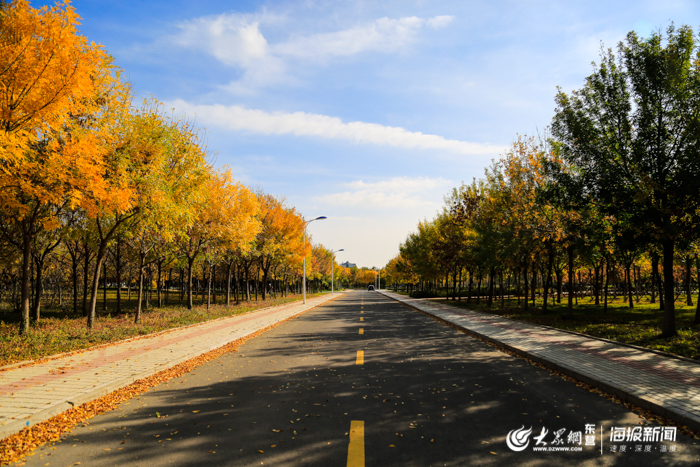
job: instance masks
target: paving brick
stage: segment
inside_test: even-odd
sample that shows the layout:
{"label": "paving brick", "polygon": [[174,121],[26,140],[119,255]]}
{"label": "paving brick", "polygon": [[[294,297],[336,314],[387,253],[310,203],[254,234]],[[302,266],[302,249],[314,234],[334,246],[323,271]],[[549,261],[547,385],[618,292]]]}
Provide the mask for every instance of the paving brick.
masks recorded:
{"label": "paving brick", "polygon": [[229,343],[327,302],[341,294],[308,299],[306,305],[297,302],[185,327],[144,338],[124,341],[103,347],[29,366],[18,368],[9,367],[0,372],[0,439],[11,435],[24,428],[48,419],[76,405],[91,401],[140,379]]}

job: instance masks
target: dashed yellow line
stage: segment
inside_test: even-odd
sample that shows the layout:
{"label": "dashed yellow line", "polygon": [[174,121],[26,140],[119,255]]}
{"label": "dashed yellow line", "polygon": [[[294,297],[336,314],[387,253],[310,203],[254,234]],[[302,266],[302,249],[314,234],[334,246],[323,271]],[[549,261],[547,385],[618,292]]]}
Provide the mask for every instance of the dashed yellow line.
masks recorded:
{"label": "dashed yellow line", "polygon": [[351,423],[349,438],[348,454],[347,463],[347,467],[365,467],[364,432],[364,421],[357,421],[353,420]]}
{"label": "dashed yellow line", "polygon": [[360,321],[364,321],[364,318],[362,317],[360,317]]}
{"label": "dashed yellow line", "polygon": [[356,364],[359,365],[363,365],[364,363],[364,351],[360,350],[357,351]]}
{"label": "dashed yellow line", "polygon": [[361,310],[360,313],[362,314],[365,312]]}
{"label": "dashed yellow line", "polygon": [[363,328],[359,328],[359,334],[362,335],[364,334],[364,330]]}

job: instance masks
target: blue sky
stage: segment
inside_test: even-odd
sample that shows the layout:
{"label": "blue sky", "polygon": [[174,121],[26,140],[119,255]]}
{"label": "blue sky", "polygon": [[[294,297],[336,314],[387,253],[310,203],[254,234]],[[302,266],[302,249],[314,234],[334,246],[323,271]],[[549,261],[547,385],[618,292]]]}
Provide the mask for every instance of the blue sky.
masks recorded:
{"label": "blue sky", "polygon": [[[203,0],[183,1],[74,0],[72,4],[83,19],[80,29],[90,40],[106,46],[142,98],[152,96],[206,128],[208,146],[218,166],[231,165],[236,178],[255,188],[284,197],[308,218],[324,215],[329,219],[309,225],[313,239],[332,249],[346,249],[336,259],[364,266],[381,266],[398,253],[398,246],[421,218],[432,218],[443,204],[443,196],[460,183],[481,177],[489,162],[504,152],[518,134],[534,134],[550,124],[557,85],[567,92],[581,86],[602,46],[613,47],[632,29],[644,36],[671,23],[689,25],[698,31],[700,6],[696,1],[446,1],[277,1],[259,2]],[[34,1],[33,7],[53,3]]]}

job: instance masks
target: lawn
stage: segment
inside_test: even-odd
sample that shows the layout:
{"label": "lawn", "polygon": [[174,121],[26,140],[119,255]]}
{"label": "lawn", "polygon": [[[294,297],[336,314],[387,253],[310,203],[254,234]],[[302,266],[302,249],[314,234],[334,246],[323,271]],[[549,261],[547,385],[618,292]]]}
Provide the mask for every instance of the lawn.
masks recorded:
{"label": "lawn", "polygon": [[[486,306],[484,298],[478,306],[474,301],[467,303],[465,297],[460,301],[433,299],[451,305],[496,314],[513,319],[581,333],[647,348],[664,351],[689,358],[700,359],[700,325],[693,324],[695,313],[695,306],[687,306],[684,299],[676,301],[676,324],[679,336],[671,338],[660,338],[664,313],[659,308],[659,304],[650,304],[644,301],[635,304],[631,309],[621,296],[615,301],[609,302],[607,312],[603,312],[603,306],[596,306],[591,298],[587,297],[578,300],[578,305],[574,305],[572,318],[567,317],[566,297],[562,298],[562,304],[552,305],[550,299],[547,314],[542,313],[540,299],[538,308],[531,308],[526,313],[516,299],[507,299],[502,309],[500,300],[494,300],[493,307]],[[698,297],[694,296],[695,304]]]}
{"label": "lawn", "polygon": [[[122,301],[125,312],[116,315],[116,291],[108,291],[106,312],[100,299],[98,310],[93,330],[89,332],[86,327],[86,318],[80,314],[76,315],[57,308],[49,309],[42,309],[42,318],[36,322],[32,322],[30,331],[25,336],[19,336],[19,313],[0,310],[0,366],[28,360],[36,360],[60,353],[85,349],[95,346],[228,316],[238,315],[262,308],[301,300],[301,295],[292,295],[274,300],[241,302],[237,305],[226,306],[221,304],[213,304],[207,311],[206,306],[195,301],[195,306],[191,311],[180,305],[165,306],[161,308],[154,308],[152,301],[150,308],[143,311],[141,323],[134,324],[134,301]],[[308,298],[321,294],[307,294]]]}

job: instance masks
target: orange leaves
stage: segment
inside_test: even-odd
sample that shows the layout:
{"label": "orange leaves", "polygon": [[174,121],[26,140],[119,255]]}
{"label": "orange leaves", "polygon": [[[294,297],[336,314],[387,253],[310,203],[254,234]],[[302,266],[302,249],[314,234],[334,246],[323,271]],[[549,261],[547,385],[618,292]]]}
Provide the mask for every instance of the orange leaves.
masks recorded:
{"label": "orange leaves", "polygon": [[79,23],[79,18],[67,1],[50,8],[33,9],[26,0],[17,0],[3,6],[0,28],[0,63],[4,64],[0,72],[0,98],[4,105],[0,109],[0,123],[5,133],[14,133],[21,129],[36,136],[64,122],[69,114],[82,114],[89,103],[95,78],[103,75],[102,70],[109,67],[110,59],[101,47],[87,44],[87,40],[78,34],[76,27]]}
{"label": "orange leaves", "polygon": [[[98,111],[95,97],[109,78],[112,69],[109,57],[101,47],[87,44],[86,39],[78,34],[76,27],[79,19],[72,7],[66,1],[51,8],[33,9],[26,0],[19,0],[3,4],[0,27],[0,103],[0,159],[3,169],[0,173],[0,204],[12,216],[20,220],[24,218],[28,205],[61,205],[68,197],[70,205],[75,205],[79,197],[75,181],[75,161],[70,158],[70,147],[79,144],[80,124]],[[43,222],[46,227],[54,227],[56,222]]]}

